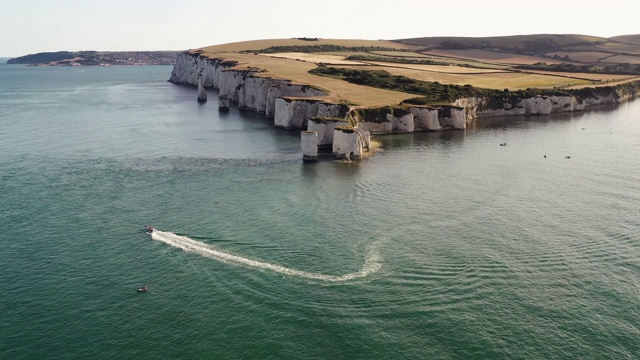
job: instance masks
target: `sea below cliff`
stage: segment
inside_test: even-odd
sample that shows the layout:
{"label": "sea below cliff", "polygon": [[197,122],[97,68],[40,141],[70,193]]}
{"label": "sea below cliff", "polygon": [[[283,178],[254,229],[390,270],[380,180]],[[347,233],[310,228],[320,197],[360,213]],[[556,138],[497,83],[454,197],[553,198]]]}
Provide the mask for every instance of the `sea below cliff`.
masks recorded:
{"label": "sea below cliff", "polygon": [[[231,109],[219,114],[214,91],[206,104],[197,104],[195,88],[168,83],[171,66],[107,67],[34,67],[0,64],[0,308],[0,359],[220,358],[352,358],[375,359],[406,358],[612,359],[635,358],[640,351],[640,166],[640,102],[633,101],[614,107],[567,114],[488,118],[464,130],[377,137],[381,150],[374,156],[352,164],[326,161],[303,165],[299,132],[279,129],[262,115]],[[160,230],[149,237],[141,229],[146,223]],[[150,286],[147,293],[135,292],[142,284]]]}

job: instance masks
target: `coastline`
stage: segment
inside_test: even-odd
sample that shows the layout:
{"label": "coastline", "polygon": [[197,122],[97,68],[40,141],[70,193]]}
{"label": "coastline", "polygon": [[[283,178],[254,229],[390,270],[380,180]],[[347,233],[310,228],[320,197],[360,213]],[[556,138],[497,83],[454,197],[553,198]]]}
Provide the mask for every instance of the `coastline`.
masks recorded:
{"label": "coastline", "polygon": [[526,98],[498,98],[462,97],[448,104],[426,105],[415,105],[404,103],[379,107],[365,107],[336,103],[328,99],[328,94],[310,84],[293,84],[291,80],[265,77],[259,70],[239,68],[237,63],[223,58],[210,58],[198,52],[183,52],[178,56],[169,81],[173,83],[197,86],[198,78],[202,78],[204,87],[218,89],[220,98],[235,104],[242,110],[249,110],[264,114],[268,118],[274,118],[277,127],[306,130],[310,118],[352,118],[358,126],[374,135],[428,131],[463,130],[472,122],[485,117],[523,115],[547,115],[554,113],[588,110],[589,106],[619,104],[640,97],[640,81],[627,82],[619,85],[567,90],[570,95],[558,96],[536,95]]}

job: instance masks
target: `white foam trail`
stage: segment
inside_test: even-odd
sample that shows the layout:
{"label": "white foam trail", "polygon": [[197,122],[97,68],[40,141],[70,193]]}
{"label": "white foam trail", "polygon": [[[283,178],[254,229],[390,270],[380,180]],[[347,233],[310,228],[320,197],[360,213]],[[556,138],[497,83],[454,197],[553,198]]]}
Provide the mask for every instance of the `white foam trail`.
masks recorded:
{"label": "white foam trail", "polygon": [[214,249],[207,244],[182,236],[169,232],[154,230],[151,235],[152,239],[186,251],[196,253],[200,255],[227,263],[244,265],[255,268],[270,270],[282,274],[301,277],[311,279],[334,282],[338,282],[365,277],[370,274],[377,272],[381,268],[380,257],[376,251],[370,251],[365,259],[365,263],[360,271],[339,276],[307,272],[265,262],[254,260]]}

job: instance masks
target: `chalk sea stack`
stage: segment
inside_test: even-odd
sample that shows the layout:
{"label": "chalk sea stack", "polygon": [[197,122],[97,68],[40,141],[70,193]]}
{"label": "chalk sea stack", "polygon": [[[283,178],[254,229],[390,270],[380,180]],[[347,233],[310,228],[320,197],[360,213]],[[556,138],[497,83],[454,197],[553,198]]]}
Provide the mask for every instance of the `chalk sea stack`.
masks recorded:
{"label": "chalk sea stack", "polygon": [[219,111],[225,112],[229,111],[229,105],[230,101],[227,95],[220,95],[218,100],[219,102]]}
{"label": "chalk sea stack", "polygon": [[207,101],[207,94],[205,90],[202,82],[202,78],[199,78],[198,81],[198,91],[197,100],[199,103],[203,103]]}

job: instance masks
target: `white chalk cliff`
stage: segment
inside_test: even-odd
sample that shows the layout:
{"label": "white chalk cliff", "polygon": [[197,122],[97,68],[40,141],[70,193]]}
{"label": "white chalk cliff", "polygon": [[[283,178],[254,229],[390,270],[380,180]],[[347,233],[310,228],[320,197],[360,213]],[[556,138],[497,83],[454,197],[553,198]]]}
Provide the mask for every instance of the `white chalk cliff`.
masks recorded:
{"label": "white chalk cliff", "polygon": [[317,133],[317,147],[330,147],[333,145],[333,141],[334,131],[336,127],[341,126],[348,126],[349,122],[345,121],[344,119],[327,117],[313,117],[309,119],[308,126],[308,131],[313,131]]}
{"label": "white chalk cliff", "polygon": [[314,131],[303,131],[301,134],[301,145],[303,153],[303,160],[308,161],[312,161],[316,159],[318,154],[317,133]]}
{"label": "white chalk cliff", "polygon": [[354,159],[360,159],[363,155],[365,145],[365,141],[360,133],[349,126],[341,126],[334,129],[332,152],[335,157],[349,160]]}
{"label": "white chalk cliff", "polygon": [[[256,111],[272,118],[276,118],[276,99],[284,97],[294,97],[301,98],[326,96],[326,93],[310,86],[301,84],[294,84],[285,79],[276,79],[262,76],[258,71],[242,69],[233,69],[238,64],[222,59],[209,59],[197,53],[183,53],[178,56],[170,78],[171,83],[197,85],[200,77],[205,87],[211,87],[219,90],[219,99],[223,100],[219,107],[228,107],[228,102],[236,103],[239,109]],[[289,101],[290,109],[282,104],[282,111],[287,112],[279,115],[277,125],[286,128],[299,128],[306,124],[309,116],[317,116],[317,110],[312,109],[308,111],[300,109],[308,106]]]}

